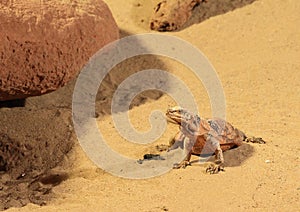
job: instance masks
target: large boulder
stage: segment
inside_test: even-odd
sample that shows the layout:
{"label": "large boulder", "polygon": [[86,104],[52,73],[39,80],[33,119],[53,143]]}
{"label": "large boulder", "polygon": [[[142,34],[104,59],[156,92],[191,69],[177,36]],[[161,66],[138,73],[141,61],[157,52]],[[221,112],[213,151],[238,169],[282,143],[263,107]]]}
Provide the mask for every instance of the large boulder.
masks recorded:
{"label": "large boulder", "polygon": [[7,1],[0,1],[0,101],[25,98],[29,96],[34,96],[44,94],[57,89],[63,86],[78,74],[81,69],[91,56],[106,44],[119,38],[119,30],[109,9],[103,1],[99,0],[74,1],[70,0],[63,1],[59,0],[50,0],[46,1],[34,0]]}

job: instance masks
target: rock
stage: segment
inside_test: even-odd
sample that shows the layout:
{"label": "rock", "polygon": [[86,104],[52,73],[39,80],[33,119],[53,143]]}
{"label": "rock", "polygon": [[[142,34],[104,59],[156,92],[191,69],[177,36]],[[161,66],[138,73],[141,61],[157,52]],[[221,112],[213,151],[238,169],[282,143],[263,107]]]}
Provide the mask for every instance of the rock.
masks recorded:
{"label": "rock", "polygon": [[42,1],[38,0],[22,0],[20,1],[0,1],[0,8],[0,101],[25,98],[29,96],[34,96],[44,94],[58,89],[75,77],[93,54],[106,44],[119,38],[119,33],[118,28],[107,5],[101,0],[76,1],[70,0],[65,1],[55,0]]}
{"label": "rock", "polygon": [[197,5],[204,0],[162,0],[164,1],[159,2],[155,8],[154,13],[151,18],[150,23],[150,29],[160,31],[173,31],[181,28],[188,20],[191,16],[192,15],[192,11],[196,5]]}

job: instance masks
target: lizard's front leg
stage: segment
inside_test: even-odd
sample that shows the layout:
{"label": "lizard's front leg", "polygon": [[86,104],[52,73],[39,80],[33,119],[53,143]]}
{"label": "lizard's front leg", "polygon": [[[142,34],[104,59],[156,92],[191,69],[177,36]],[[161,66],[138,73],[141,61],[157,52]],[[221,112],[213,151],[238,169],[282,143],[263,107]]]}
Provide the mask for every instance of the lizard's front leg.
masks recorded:
{"label": "lizard's front leg", "polygon": [[192,153],[192,149],[195,143],[195,139],[191,138],[186,138],[184,142],[185,146],[184,144],[184,149],[186,156],[184,160],[178,164],[174,164],[173,168],[177,169],[180,168],[187,168],[185,167],[191,165],[190,161]]}
{"label": "lizard's front leg", "polygon": [[178,164],[179,163],[175,163],[173,166],[174,169],[185,168],[190,165],[191,165],[190,163],[191,153],[192,155],[191,150],[186,157],[182,162]]}
{"label": "lizard's front leg", "polygon": [[178,148],[179,146],[182,150],[183,149],[183,145],[185,137],[183,133],[180,130],[170,142],[169,145],[170,146],[168,150],[166,151],[170,151]]}
{"label": "lizard's front leg", "polygon": [[[175,136],[170,143],[170,147],[171,146],[167,151],[170,151],[178,148],[179,146],[182,149],[184,149],[184,144],[185,136],[180,130]],[[173,168],[177,169],[180,168],[184,168],[189,165],[190,165],[191,151],[188,151],[188,153],[185,159],[180,163],[175,163],[173,166]],[[185,150],[186,152],[186,149]]]}

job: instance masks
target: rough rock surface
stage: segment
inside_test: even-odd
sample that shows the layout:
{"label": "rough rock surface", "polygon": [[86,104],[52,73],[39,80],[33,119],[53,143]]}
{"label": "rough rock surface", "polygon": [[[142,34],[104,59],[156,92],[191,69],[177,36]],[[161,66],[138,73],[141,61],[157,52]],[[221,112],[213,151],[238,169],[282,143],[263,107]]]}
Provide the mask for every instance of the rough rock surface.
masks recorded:
{"label": "rough rock surface", "polygon": [[158,31],[168,31],[181,30],[191,25],[196,23],[200,23],[207,19],[211,17],[217,16],[247,5],[252,3],[256,0],[216,0],[212,1],[204,0],[161,0],[156,6],[150,20],[150,29]]}
{"label": "rough rock surface", "polygon": [[204,0],[166,0],[159,2],[156,7],[153,15],[150,21],[150,27],[152,30],[163,31],[171,31],[176,30],[182,27],[188,20],[191,16],[192,15],[192,11],[196,5],[197,5]]}
{"label": "rough rock surface", "polygon": [[68,0],[64,1],[56,0],[50,0],[46,1],[34,0],[10,1],[0,1],[0,101],[25,98],[29,96],[39,95],[53,91],[63,86],[77,74],[92,55],[104,45],[114,40],[118,39],[119,33],[118,28],[107,5],[102,0],[94,0],[78,1]]}

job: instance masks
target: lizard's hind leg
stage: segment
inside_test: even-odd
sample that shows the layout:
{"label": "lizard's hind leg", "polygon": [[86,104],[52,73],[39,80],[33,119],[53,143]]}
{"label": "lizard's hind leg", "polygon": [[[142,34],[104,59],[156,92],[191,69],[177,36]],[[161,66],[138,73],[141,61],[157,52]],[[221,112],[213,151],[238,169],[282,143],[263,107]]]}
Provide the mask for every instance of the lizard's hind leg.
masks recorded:
{"label": "lizard's hind leg", "polygon": [[220,146],[220,144],[217,139],[212,136],[210,136],[209,141],[211,144],[215,149],[215,163],[210,165],[206,170],[207,173],[214,174],[218,173],[220,171],[225,171],[224,166],[224,161],[223,152]]}

